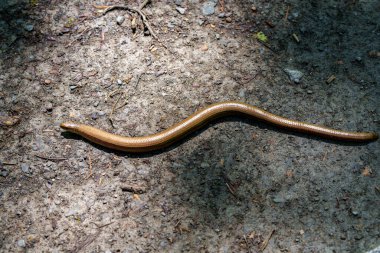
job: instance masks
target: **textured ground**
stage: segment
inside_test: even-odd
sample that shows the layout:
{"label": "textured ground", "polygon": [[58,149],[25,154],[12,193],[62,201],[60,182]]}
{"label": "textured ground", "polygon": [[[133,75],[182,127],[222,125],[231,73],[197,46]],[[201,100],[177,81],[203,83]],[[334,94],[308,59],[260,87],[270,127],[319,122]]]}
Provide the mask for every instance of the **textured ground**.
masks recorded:
{"label": "textured ground", "polygon": [[[249,103],[287,117],[341,129],[380,132],[380,87],[379,40],[380,6],[378,1],[218,1],[213,15],[204,16],[205,0],[154,1],[143,9],[157,35],[167,49],[143,31],[143,26],[138,17],[135,32],[131,27],[134,15],[126,11],[112,11],[102,17],[93,5],[124,4],[124,1],[11,1],[0,2],[0,51],[0,252],[261,252],[346,252],[364,252],[380,245],[380,182],[380,141],[359,145],[339,143],[287,132],[253,120],[232,117],[215,122],[176,145],[160,152],[141,155],[114,152],[89,143],[73,135],[62,133],[58,124],[65,120],[79,121],[119,134],[137,136],[158,132],[168,127],[210,103],[228,100],[237,100]],[[284,69],[300,70],[304,75],[298,83],[291,81]],[[254,35],[261,31],[269,38],[266,44],[260,43]],[[116,23],[119,15],[126,19],[120,26]],[[127,1],[130,6],[138,7],[137,1]],[[136,193],[124,190],[131,186],[135,187]],[[112,109],[118,100],[116,108],[109,121]]]}

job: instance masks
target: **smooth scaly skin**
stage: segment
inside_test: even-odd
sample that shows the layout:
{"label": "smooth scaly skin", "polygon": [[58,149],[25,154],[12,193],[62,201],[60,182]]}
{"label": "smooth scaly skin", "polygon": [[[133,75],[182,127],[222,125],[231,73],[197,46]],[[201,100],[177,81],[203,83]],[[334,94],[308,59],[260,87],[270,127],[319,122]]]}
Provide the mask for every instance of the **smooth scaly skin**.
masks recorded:
{"label": "smooth scaly skin", "polygon": [[186,119],[171,127],[159,133],[142,137],[125,137],[109,133],[99,129],[86,125],[69,122],[62,123],[61,127],[66,130],[80,135],[88,140],[109,148],[123,151],[134,152],[145,152],[159,149],[168,146],[174,142],[204,125],[211,120],[221,116],[241,114],[253,117],[280,127],[299,132],[320,136],[325,138],[344,141],[367,142],[376,140],[379,136],[375,133],[357,132],[347,132],[288,119],[272,114],[254,106],[239,102],[221,102],[209,106],[196,112]]}

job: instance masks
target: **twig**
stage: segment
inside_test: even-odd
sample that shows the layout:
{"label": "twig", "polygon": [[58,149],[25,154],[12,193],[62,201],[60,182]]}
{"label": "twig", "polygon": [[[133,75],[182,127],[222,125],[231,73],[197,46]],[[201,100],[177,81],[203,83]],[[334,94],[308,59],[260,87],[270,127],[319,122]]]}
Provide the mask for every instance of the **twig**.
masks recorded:
{"label": "twig", "polygon": [[100,235],[101,231],[102,230],[98,230],[97,232],[91,235],[87,236],[87,238],[81,242],[76,246],[75,246],[74,250],[70,251],[74,253],[79,252],[87,246],[89,245]]}
{"label": "twig", "polygon": [[267,48],[274,53],[277,54],[277,53],[271,46],[266,43],[262,42],[259,40],[257,40],[258,42]]}
{"label": "twig", "polygon": [[141,4],[139,7],[139,10],[142,10],[150,1],[151,0],[146,0],[142,3]]}
{"label": "twig", "polygon": [[67,158],[63,157],[46,157],[41,155],[35,154],[36,157],[46,160],[57,161],[67,160]]}
{"label": "twig", "polygon": [[286,15],[285,13],[284,20],[286,21],[288,18],[290,7],[291,6],[287,6]]}
{"label": "twig", "polygon": [[236,198],[238,197],[236,196],[234,191],[230,185],[226,182],[227,187],[231,194]]}
{"label": "twig", "polygon": [[147,191],[145,186],[137,185],[122,185],[121,188],[122,191],[125,191],[135,193],[142,194],[146,192]]}
{"label": "twig", "polygon": [[125,10],[139,14],[145,26],[148,30],[154,39],[156,39],[164,48],[168,49],[166,45],[161,42],[161,41],[155,33],[153,29],[150,25],[145,15],[142,11],[141,9],[138,9],[127,6],[116,5],[112,6],[100,6],[94,5],[95,8],[100,9],[104,9],[103,14],[104,15],[111,11],[118,9]]}
{"label": "twig", "polygon": [[97,228],[100,229],[104,227],[108,226],[114,223],[114,221],[112,221],[112,222],[101,225],[96,224],[95,222],[90,222],[93,223],[95,225],[96,225]]}
{"label": "twig", "polygon": [[225,11],[225,7],[224,0],[221,0],[219,1],[220,5],[220,12],[224,12]]}
{"label": "twig", "polygon": [[260,249],[262,251],[264,251],[268,244],[270,239],[271,239],[272,235],[274,234],[275,230],[273,229],[268,236],[262,243]]}
{"label": "twig", "polygon": [[7,162],[2,162],[2,165],[17,165],[17,163]]}
{"label": "twig", "polygon": [[89,30],[89,28],[85,28],[87,29],[83,29],[85,30],[79,34],[77,38],[73,39],[70,43],[65,46],[66,48],[70,46],[76,41],[80,39],[83,34]]}
{"label": "twig", "polygon": [[109,116],[110,119],[115,111],[116,107],[116,106],[123,95],[125,93],[123,92],[121,93],[120,94],[120,95],[116,101],[113,105],[111,112]]}
{"label": "twig", "polygon": [[244,233],[243,237],[247,247],[249,253],[251,253],[251,251],[252,253],[251,248],[245,234]]}
{"label": "twig", "polygon": [[110,98],[114,96],[115,95],[119,94],[119,93],[123,91],[121,89],[117,89],[111,92],[107,95],[107,98]]}

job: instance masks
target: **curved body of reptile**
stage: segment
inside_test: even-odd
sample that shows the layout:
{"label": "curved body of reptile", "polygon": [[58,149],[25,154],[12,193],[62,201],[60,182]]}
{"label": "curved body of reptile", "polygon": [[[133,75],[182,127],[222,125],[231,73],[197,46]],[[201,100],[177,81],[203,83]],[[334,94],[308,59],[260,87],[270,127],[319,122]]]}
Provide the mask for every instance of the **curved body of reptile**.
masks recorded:
{"label": "curved body of reptile", "polygon": [[196,112],[182,121],[163,131],[156,134],[140,137],[126,137],[113,134],[104,131],[90,126],[71,122],[65,122],[60,125],[65,130],[78,134],[91,141],[109,148],[123,151],[134,152],[145,152],[160,149],[169,145],[204,125],[211,120],[221,116],[241,114],[252,117],[271,124],[294,131],[320,136],[328,139],[332,139],[344,141],[367,142],[376,140],[379,136],[375,133],[367,132],[350,132],[338,130],[288,119],[283,117],[272,114],[255,106],[239,102],[223,102],[216,103]]}

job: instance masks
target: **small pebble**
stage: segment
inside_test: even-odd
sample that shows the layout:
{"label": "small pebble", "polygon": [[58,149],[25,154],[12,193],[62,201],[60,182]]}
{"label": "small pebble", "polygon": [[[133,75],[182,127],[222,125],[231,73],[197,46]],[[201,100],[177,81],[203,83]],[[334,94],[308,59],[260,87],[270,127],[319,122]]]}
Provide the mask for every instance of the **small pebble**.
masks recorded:
{"label": "small pebble", "polygon": [[206,169],[210,167],[210,165],[208,163],[204,162],[202,162],[200,166],[202,167],[200,168]]}
{"label": "small pebble", "polygon": [[211,15],[215,13],[215,9],[216,3],[212,1],[208,1],[204,3],[202,7],[202,14],[206,16],[207,16]]}
{"label": "small pebble", "polygon": [[213,83],[216,85],[221,85],[223,82],[223,80],[219,80],[221,79],[217,80]]}
{"label": "small pebble", "polygon": [[313,94],[313,91],[311,90],[307,90],[307,94]]}
{"label": "small pebble", "polygon": [[284,69],[285,72],[288,76],[291,81],[298,84],[303,76],[303,73],[301,71],[293,69],[287,68]]}
{"label": "small pebble", "polygon": [[185,14],[186,8],[178,7],[176,7],[176,9],[181,15]]}
{"label": "small pebble", "polygon": [[273,202],[278,203],[282,203],[286,202],[285,198],[284,198],[281,196],[277,196],[273,198]]}
{"label": "small pebble", "polygon": [[95,112],[91,114],[91,118],[94,120],[98,119],[98,114],[99,113]]}
{"label": "small pebble", "polygon": [[240,89],[239,92],[238,96],[242,98],[246,97],[245,96],[245,94],[246,90],[244,89]]}
{"label": "small pebble", "polygon": [[4,168],[0,170],[0,176],[5,177],[7,177],[9,173],[10,172],[6,169]]}
{"label": "small pebble", "polygon": [[116,22],[119,26],[120,25],[124,22],[125,18],[124,16],[119,16],[116,18]]}
{"label": "small pebble", "polygon": [[26,163],[22,163],[21,166],[21,170],[25,173],[29,174],[30,172],[30,166],[27,164]]}
{"label": "small pebble", "polygon": [[203,25],[205,21],[200,19],[198,20],[197,21],[198,25],[202,26]]}
{"label": "small pebble", "polygon": [[24,248],[26,247],[26,245],[25,240],[21,239],[17,241],[17,246]]}
{"label": "small pebble", "polygon": [[47,112],[51,112],[53,109],[53,104],[50,102],[48,102],[47,104],[46,102],[45,109]]}
{"label": "small pebble", "polygon": [[97,107],[98,106],[100,102],[99,101],[95,101],[93,105],[95,107]]}
{"label": "small pebble", "polygon": [[24,27],[25,30],[29,32],[33,31],[34,27],[32,24],[26,24]]}
{"label": "small pebble", "polygon": [[71,91],[72,90],[73,90],[77,88],[77,85],[71,85],[69,86]]}

